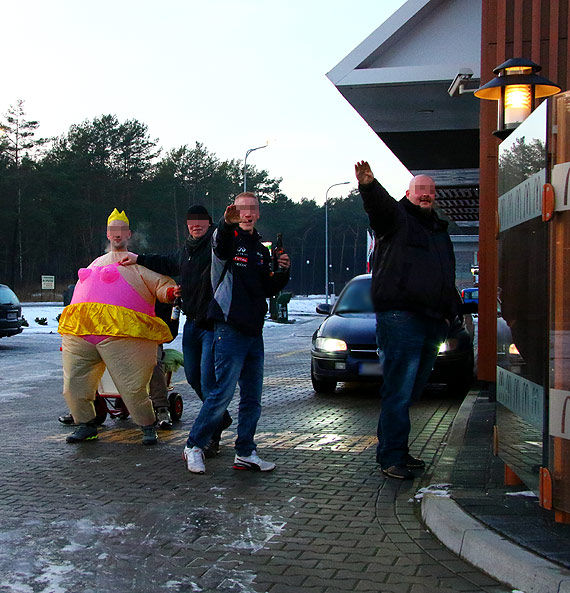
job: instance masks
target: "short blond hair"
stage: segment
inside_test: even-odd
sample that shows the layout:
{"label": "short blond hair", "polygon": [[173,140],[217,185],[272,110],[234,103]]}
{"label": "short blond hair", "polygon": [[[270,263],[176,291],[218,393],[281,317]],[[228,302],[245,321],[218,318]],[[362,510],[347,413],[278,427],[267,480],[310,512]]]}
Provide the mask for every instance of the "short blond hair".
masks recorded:
{"label": "short blond hair", "polygon": [[246,191],[239,194],[235,197],[234,202],[241,198],[253,198],[257,200],[259,203],[259,200],[257,196],[252,192],[250,192]]}

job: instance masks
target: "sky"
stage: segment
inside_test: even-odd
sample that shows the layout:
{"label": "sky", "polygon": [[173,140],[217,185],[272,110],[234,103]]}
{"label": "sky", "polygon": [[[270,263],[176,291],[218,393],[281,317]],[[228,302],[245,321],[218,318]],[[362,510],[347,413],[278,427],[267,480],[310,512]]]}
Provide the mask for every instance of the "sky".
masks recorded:
{"label": "sky", "polygon": [[198,141],[221,159],[244,159],[246,150],[269,143],[267,147],[249,154],[248,163],[267,170],[271,177],[282,178],[281,190],[296,202],[304,197],[323,203],[328,186],[349,180],[350,184],[330,190],[329,197],[341,197],[355,187],[354,162],[367,159],[383,184],[396,197],[402,196],[411,175],[325,76],[328,72],[405,2],[402,0],[124,0],[5,0],[0,3],[3,23],[2,39],[5,50],[0,91],[0,114],[23,98],[27,119],[40,120],[39,137],[65,134],[71,125],[105,114],[116,114],[120,121],[133,118],[145,123],[164,151]]}

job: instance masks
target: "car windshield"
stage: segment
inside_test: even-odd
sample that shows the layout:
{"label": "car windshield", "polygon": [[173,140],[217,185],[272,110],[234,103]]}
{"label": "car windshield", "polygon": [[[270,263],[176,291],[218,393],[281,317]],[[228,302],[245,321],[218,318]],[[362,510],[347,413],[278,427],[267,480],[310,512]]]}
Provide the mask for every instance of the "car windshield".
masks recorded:
{"label": "car windshield", "polygon": [[0,285],[0,304],[11,304],[18,305],[19,302],[16,296],[12,290],[6,286]]}
{"label": "car windshield", "polygon": [[364,279],[355,281],[348,284],[340,296],[335,306],[334,314],[345,313],[374,313],[371,297],[371,282],[369,278]]}

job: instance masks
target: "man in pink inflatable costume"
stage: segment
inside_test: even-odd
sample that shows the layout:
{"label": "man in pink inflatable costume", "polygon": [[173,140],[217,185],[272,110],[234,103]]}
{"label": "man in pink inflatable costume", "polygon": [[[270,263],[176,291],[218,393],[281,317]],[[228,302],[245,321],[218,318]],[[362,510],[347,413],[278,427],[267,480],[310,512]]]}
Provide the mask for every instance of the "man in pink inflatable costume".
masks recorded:
{"label": "man in pink inflatable costume", "polygon": [[174,280],[137,265],[125,267],[118,263],[127,253],[127,247],[131,232],[126,214],[115,209],[108,218],[107,235],[111,250],[78,272],[79,279],[70,305],[65,308],[60,318],[58,331],[62,334],[62,353],[64,377],[63,394],[78,427],[66,440],[71,443],[97,439],[94,402],[97,387],[106,366],[134,421],[142,427],[144,445],[156,444],[155,416],[148,389],[150,379],[157,360],[157,345],[171,340],[171,333],[167,326],[154,312],[155,300],[172,303],[178,289]]}

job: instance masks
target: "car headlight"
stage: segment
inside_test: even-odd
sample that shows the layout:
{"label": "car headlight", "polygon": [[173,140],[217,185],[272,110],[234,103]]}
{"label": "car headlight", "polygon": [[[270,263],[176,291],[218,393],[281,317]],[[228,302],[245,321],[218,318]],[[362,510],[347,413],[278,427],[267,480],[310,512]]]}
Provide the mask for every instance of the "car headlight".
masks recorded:
{"label": "car headlight", "polygon": [[446,341],[440,345],[438,354],[441,354],[457,349],[459,342],[456,338],[451,338]]}
{"label": "car headlight", "polygon": [[519,351],[515,344],[513,343],[511,343],[508,350],[510,355],[520,355]]}
{"label": "car headlight", "polygon": [[331,338],[326,338],[320,337],[315,339],[315,347],[316,349],[328,352],[332,352],[347,351],[347,344],[342,340]]}

